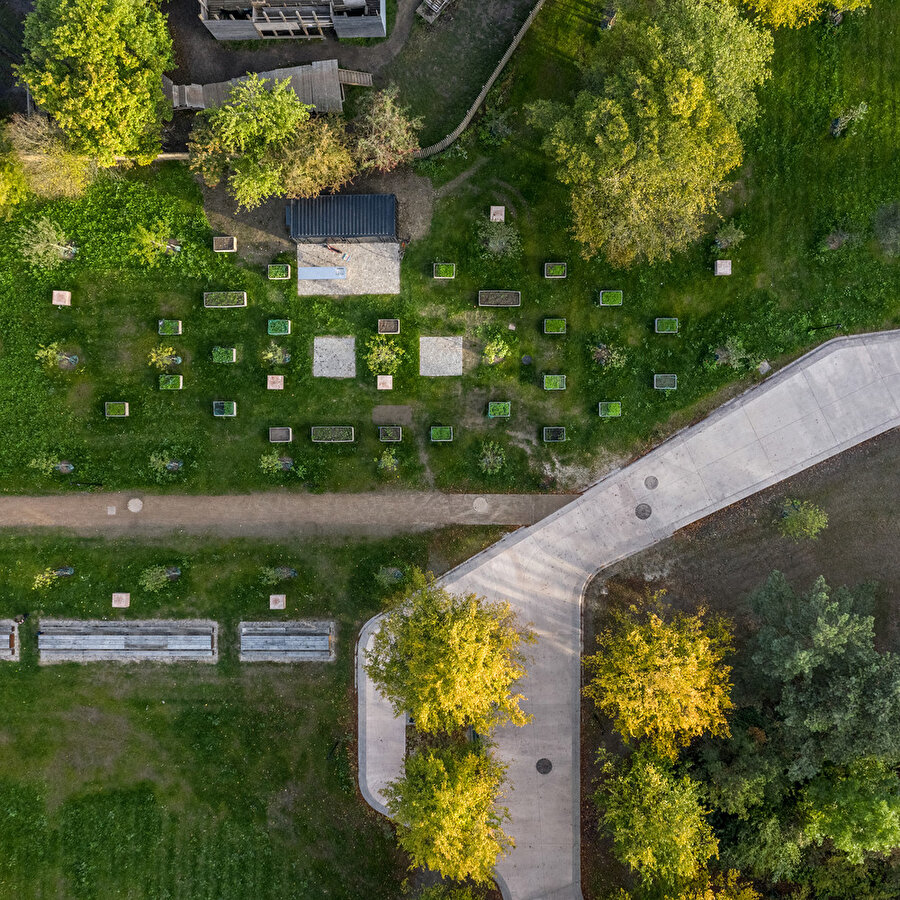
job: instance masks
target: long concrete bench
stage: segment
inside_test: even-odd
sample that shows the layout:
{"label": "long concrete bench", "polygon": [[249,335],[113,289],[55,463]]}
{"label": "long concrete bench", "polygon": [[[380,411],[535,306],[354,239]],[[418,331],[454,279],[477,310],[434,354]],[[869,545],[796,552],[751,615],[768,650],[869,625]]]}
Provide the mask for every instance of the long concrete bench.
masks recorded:
{"label": "long concrete bench", "polygon": [[305,621],[285,622],[242,622],[239,627],[240,639],[240,661],[298,662],[303,661],[333,661],[335,657],[334,621]]}
{"label": "long concrete bench", "polygon": [[199,661],[204,662],[215,662],[218,656],[218,624],[207,620],[139,620],[135,621],[53,620],[41,620],[38,636],[39,659],[42,664],[72,661],[84,662],[109,660],[124,662],[156,661],[167,662]]}

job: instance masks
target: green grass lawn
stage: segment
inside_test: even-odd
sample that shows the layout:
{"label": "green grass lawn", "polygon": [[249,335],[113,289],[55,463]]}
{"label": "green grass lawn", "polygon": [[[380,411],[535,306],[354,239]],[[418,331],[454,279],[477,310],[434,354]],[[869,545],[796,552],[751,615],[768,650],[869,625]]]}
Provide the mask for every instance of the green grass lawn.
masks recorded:
{"label": "green grass lawn", "polygon": [[[109,897],[242,899],[251,898],[398,898],[406,865],[387,822],[367,807],[356,790],[353,652],[359,626],[379,609],[389,590],[377,577],[382,567],[448,567],[500,536],[498,529],[458,529],[384,541],[278,543],[240,540],[212,543],[182,537],[149,544],[35,534],[4,535],[0,545],[0,618],[31,611],[23,630],[23,662],[0,664],[0,847],[0,896],[12,898],[64,897],[104,900]],[[220,661],[215,665],[37,665],[35,628],[40,615],[72,617],[209,617],[220,623]],[[305,616],[337,619],[337,662],[290,665],[240,664],[237,658],[237,623],[241,620],[291,619]],[[299,574],[276,589],[287,594],[287,611],[270,612],[260,566],[290,566]],[[150,565],[180,565],[183,578],[156,595],[141,592],[138,582],[140,571]],[[48,566],[72,565],[76,573],[43,591],[32,591],[33,576]],[[131,609],[112,612],[110,593],[131,588]]]}

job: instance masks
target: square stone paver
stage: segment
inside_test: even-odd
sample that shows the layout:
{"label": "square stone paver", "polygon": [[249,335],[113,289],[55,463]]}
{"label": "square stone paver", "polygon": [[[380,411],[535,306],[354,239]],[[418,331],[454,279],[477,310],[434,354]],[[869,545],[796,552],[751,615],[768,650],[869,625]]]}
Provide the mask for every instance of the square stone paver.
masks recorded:
{"label": "square stone paver", "polygon": [[715,260],[714,274],[717,276],[730,276],[732,273],[732,260]]}
{"label": "square stone paver", "polygon": [[314,377],[337,378],[355,378],[356,372],[355,337],[330,337],[316,337],[314,341],[313,364],[313,373]]}
{"label": "square stone paver", "polygon": [[128,608],[130,605],[130,593],[124,592],[114,592],[112,595],[112,608]]}
{"label": "square stone paver", "polygon": [[269,597],[269,603],[270,609],[277,610],[282,610],[286,608],[286,594],[271,594]]}
{"label": "square stone paver", "polygon": [[378,375],[376,380],[377,382],[377,390],[392,390],[393,386],[393,375]]}
{"label": "square stone paver", "polygon": [[284,390],[284,383],[285,375],[267,375],[267,381],[266,385],[268,390]]}
{"label": "square stone paver", "polygon": [[59,306],[71,306],[71,291],[53,290],[52,295],[52,305]]}
{"label": "square stone paver", "polygon": [[490,208],[490,221],[495,222],[505,222],[505,206],[492,206]]}
{"label": "square stone paver", "polygon": [[459,376],[463,374],[463,336],[447,336],[445,337],[420,337],[420,375],[428,377]]}

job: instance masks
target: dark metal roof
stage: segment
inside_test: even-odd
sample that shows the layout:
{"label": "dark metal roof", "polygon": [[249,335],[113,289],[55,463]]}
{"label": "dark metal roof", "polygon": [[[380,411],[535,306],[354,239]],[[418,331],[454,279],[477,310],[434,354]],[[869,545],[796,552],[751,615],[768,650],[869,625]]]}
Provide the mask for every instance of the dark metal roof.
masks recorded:
{"label": "dark metal roof", "polygon": [[319,240],[351,240],[396,241],[396,196],[391,194],[337,194],[319,196],[314,198],[289,200],[286,211],[286,220],[292,239],[299,242],[309,242]]}

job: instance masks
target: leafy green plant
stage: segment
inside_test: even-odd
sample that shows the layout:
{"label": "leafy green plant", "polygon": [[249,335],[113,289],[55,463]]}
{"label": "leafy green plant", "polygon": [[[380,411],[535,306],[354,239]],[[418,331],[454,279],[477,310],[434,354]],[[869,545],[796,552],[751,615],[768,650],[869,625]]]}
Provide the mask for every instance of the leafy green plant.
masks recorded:
{"label": "leafy green plant", "polygon": [[804,539],[815,539],[828,525],[828,515],[819,507],[810,501],[803,501],[796,499],[786,499],[781,508],[781,515],[778,523],[780,532],[785,536],[796,541]]}
{"label": "leafy green plant", "polygon": [[482,443],[478,462],[480,471],[486,475],[496,475],[503,469],[506,459],[505,450],[501,445],[493,441],[486,441]]}
{"label": "leafy green plant", "polygon": [[46,216],[39,216],[25,221],[20,228],[18,235],[21,253],[24,259],[33,267],[48,270],[55,268],[60,265],[63,260],[72,259],[75,254],[74,246],[69,242],[63,229]]}
{"label": "leafy green plant", "polygon": [[264,363],[271,365],[282,365],[288,363],[291,357],[286,349],[278,345],[275,341],[271,341],[269,345],[261,352],[261,358]]}
{"label": "leafy green plant", "polygon": [[715,235],[715,244],[717,248],[724,249],[737,247],[745,238],[745,234],[732,220],[720,226]]}
{"label": "leafy green plant", "polygon": [[188,454],[184,449],[175,447],[161,449],[150,454],[148,462],[148,471],[153,481],[161,484],[174,480],[185,473],[185,459]]}
{"label": "leafy green plant", "polygon": [[485,365],[495,365],[501,363],[509,356],[511,349],[508,342],[502,337],[497,336],[490,339],[486,344],[482,353],[482,360]]}
{"label": "leafy green plant", "polygon": [[47,476],[51,475],[54,471],[58,461],[57,457],[45,451],[41,451],[28,462],[28,467],[37,471],[41,474]]}
{"label": "leafy green plant", "polygon": [[477,233],[481,256],[486,259],[512,259],[520,256],[522,252],[522,239],[516,227],[512,223],[483,220],[478,223]]}
{"label": "leafy green plant", "polygon": [[59,342],[53,342],[47,345],[40,344],[34,358],[48,369],[52,369],[56,368],[63,353],[61,346]]}
{"label": "leafy green plant", "polygon": [[37,574],[34,579],[32,587],[33,590],[45,590],[52,586],[60,577],[53,568],[48,567]]}
{"label": "leafy green plant", "polygon": [[161,344],[151,350],[148,356],[148,365],[161,371],[174,364],[177,355],[174,347]]}
{"label": "leafy green plant", "polygon": [[394,475],[398,472],[400,464],[395,451],[393,447],[388,447],[382,453],[377,462],[377,469],[380,474],[387,475]]}
{"label": "leafy green plant", "polygon": [[377,335],[368,341],[366,349],[366,360],[368,368],[373,375],[394,375],[398,370],[405,352],[398,342],[385,335]]}
{"label": "leafy green plant", "polygon": [[589,344],[589,350],[592,360],[598,365],[606,369],[613,370],[622,368],[628,362],[628,356],[627,351],[623,348],[600,342]]}
{"label": "leafy green plant", "polygon": [[148,593],[157,593],[169,585],[169,579],[167,574],[166,567],[158,565],[145,568],[140,574],[138,582],[141,589]]}

